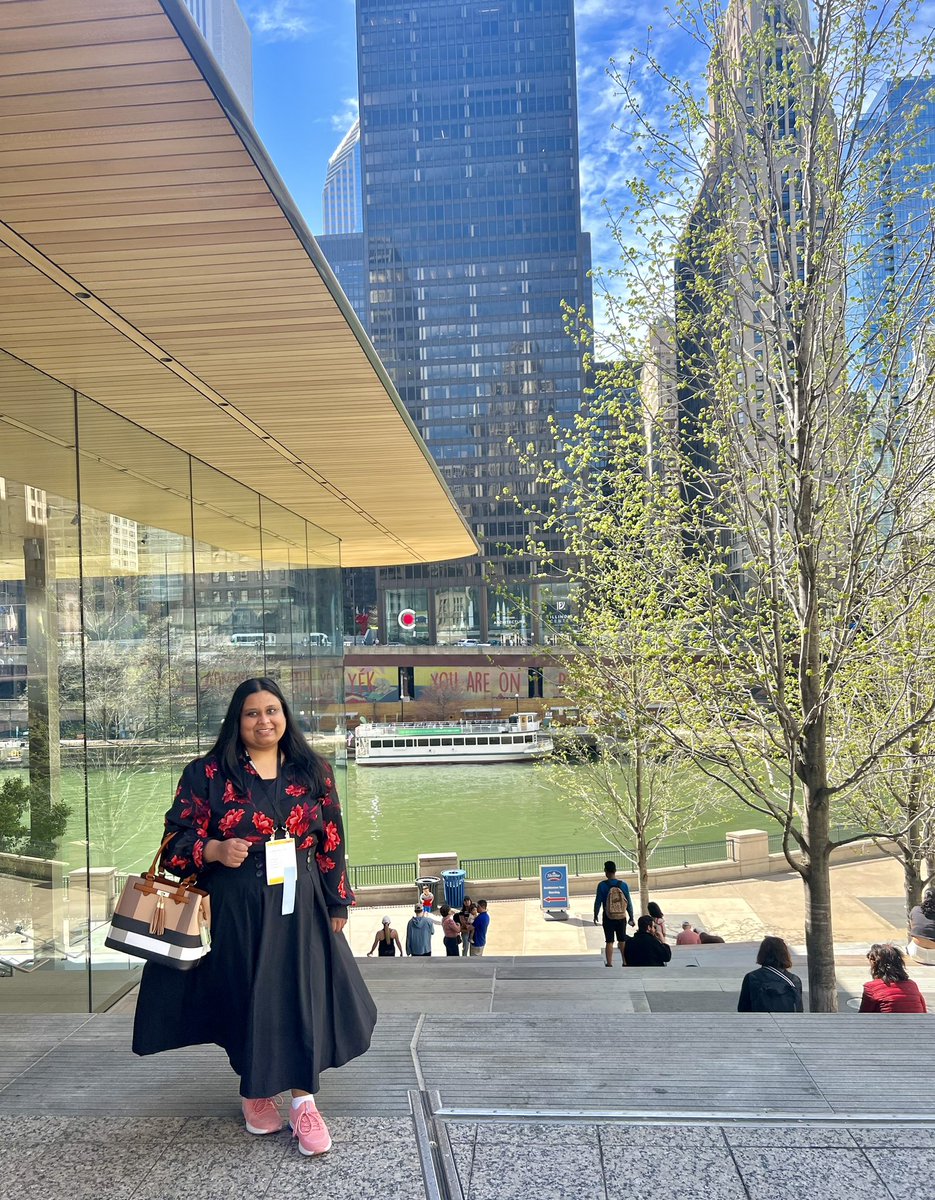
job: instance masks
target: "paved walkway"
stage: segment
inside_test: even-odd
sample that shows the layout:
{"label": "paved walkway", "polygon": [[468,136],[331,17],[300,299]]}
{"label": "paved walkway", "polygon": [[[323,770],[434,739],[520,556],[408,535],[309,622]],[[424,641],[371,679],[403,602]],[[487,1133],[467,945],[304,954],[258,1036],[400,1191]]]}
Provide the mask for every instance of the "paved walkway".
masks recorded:
{"label": "paved walkway", "polygon": [[[783,936],[791,946],[804,947],[804,902],[801,878],[791,872],[770,877],[655,892],[652,897],[663,907],[672,941],[684,918],[724,937],[728,943],[757,941],[767,934]],[[905,939],[905,913],[900,866],[887,857],[832,868],[834,933],[837,945],[864,951],[874,942]],[[602,929],[593,925],[593,896],[572,896],[570,919],[563,921],[542,913],[537,899],[490,903],[489,953],[501,955],[581,954],[599,950],[603,944]],[[348,934],[356,955],[367,954],[384,913],[391,917],[403,943],[412,907],[352,910]],[[439,929],[434,940],[433,954],[444,954]],[[483,884],[468,885],[475,899],[483,896]]]}

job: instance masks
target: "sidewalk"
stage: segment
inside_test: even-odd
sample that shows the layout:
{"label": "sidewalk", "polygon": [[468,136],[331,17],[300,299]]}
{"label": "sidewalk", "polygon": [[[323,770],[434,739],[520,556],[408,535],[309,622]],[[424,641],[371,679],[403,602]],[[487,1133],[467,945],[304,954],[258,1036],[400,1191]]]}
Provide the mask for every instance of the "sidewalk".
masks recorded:
{"label": "sidewalk", "polygon": [[[725,938],[725,942],[754,942],[769,934],[781,935],[793,947],[804,953],[804,893],[800,877],[792,872],[783,875],[655,892],[652,897],[664,910],[671,942],[685,919]],[[906,931],[901,869],[894,860],[885,858],[832,867],[834,939],[841,952],[864,954],[874,941],[904,943]],[[584,954],[602,949],[602,929],[593,925],[593,898],[573,895],[567,921],[542,913],[537,900],[491,901],[487,954],[499,955]],[[385,915],[390,916],[404,946],[407,920],[414,914],[411,906],[352,910],[347,933],[356,955],[366,955]],[[484,884],[468,882],[468,890],[474,899],[483,898]],[[438,928],[433,943],[433,955],[445,954]]]}

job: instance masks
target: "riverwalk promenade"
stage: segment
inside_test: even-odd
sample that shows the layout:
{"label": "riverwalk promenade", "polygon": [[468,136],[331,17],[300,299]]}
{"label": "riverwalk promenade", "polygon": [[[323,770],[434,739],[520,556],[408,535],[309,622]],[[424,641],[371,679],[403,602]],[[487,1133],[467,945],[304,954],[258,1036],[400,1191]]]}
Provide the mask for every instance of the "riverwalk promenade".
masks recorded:
{"label": "riverwalk promenade", "polygon": [[[520,902],[496,904],[490,941],[521,939],[524,950],[470,959],[361,960],[380,1013],[372,1050],[340,1071],[326,1073],[318,1101],[331,1126],[335,1147],[323,1159],[302,1159],[286,1133],[257,1140],[242,1130],[235,1078],[217,1047],[196,1047],[141,1060],[129,1053],[134,994],[103,1015],[25,1014],[0,1018],[0,1196],[28,1200],[231,1200],[242,1197],[405,1200],[612,1200],[624,1193],[628,1200],[914,1200],[929,1187],[933,1112],[930,1071],[935,1052],[935,1021],[931,1017],[858,1015],[851,1005],[866,977],[866,940],[898,938],[900,930],[877,912],[894,899],[891,876],[876,861],[834,882],[848,941],[839,945],[840,1014],[760,1015],[734,1012],[740,978],[753,962],[757,938],[773,910],[741,884],[659,896],[670,922],[684,913],[729,932],[728,901],[738,922],[756,921],[752,939],[714,946],[677,948],[667,969],[602,969],[588,910],[578,905],[567,922],[554,922]],[[793,894],[774,878],[784,915],[768,925],[796,941]],[[935,972],[912,966],[931,1008],[935,1008]],[[549,930],[550,954],[535,950],[537,921]],[[362,910],[351,923],[368,931],[379,914]]]}
{"label": "riverwalk promenade", "polygon": [[[672,941],[684,919],[724,938],[729,943],[757,941],[768,934],[778,935],[804,953],[804,904],[801,878],[791,871],[785,874],[652,892],[652,898],[662,906]],[[832,907],[836,944],[863,954],[872,942],[904,941],[906,924],[901,868],[892,858],[870,858],[832,868],[833,892]],[[593,925],[593,896],[572,896],[568,920],[559,920],[544,916],[536,899],[491,902],[490,953],[502,955],[583,954],[603,948],[603,930]],[[356,955],[367,954],[384,915],[389,915],[404,942],[406,924],[413,911],[410,905],[352,910],[347,933]],[[476,899],[484,897],[484,885],[468,883],[468,892]],[[439,933],[435,935],[433,954],[444,954]]]}

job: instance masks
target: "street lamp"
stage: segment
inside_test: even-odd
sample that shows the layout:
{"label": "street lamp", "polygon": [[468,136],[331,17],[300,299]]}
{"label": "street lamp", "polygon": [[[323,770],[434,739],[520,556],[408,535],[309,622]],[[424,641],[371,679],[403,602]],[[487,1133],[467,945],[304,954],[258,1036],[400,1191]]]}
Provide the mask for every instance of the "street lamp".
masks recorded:
{"label": "street lamp", "polygon": [[400,704],[399,722],[402,723],[404,719],[404,704],[411,699],[408,695],[402,694],[399,696]]}
{"label": "street lamp", "polygon": [[518,713],[519,709],[519,702],[520,698],[519,693],[515,693],[513,698],[515,703],[515,712]]}

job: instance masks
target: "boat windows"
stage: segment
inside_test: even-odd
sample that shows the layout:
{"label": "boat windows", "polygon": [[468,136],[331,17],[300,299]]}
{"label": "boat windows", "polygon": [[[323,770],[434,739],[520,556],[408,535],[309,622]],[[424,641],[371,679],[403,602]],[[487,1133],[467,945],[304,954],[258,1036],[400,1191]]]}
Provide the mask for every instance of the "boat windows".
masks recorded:
{"label": "boat windows", "polygon": [[430,743],[429,738],[418,738],[416,744],[420,747],[427,747]]}
{"label": "boat windows", "polygon": [[485,736],[479,736],[477,739],[477,745],[482,745],[486,746],[490,743],[490,739]]}
{"label": "boat windows", "polygon": [[441,743],[439,738],[432,738],[428,740],[431,747],[438,747]]}
{"label": "boat windows", "polygon": [[464,738],[464,745],[469,746],[474,746],[478,743],[476,737],[470,736]]}
{"label": "boat windows", "polygon": [[441,746],[452,746],[453,742],[452,738],[448,737],[443,737],[441,740]]}

